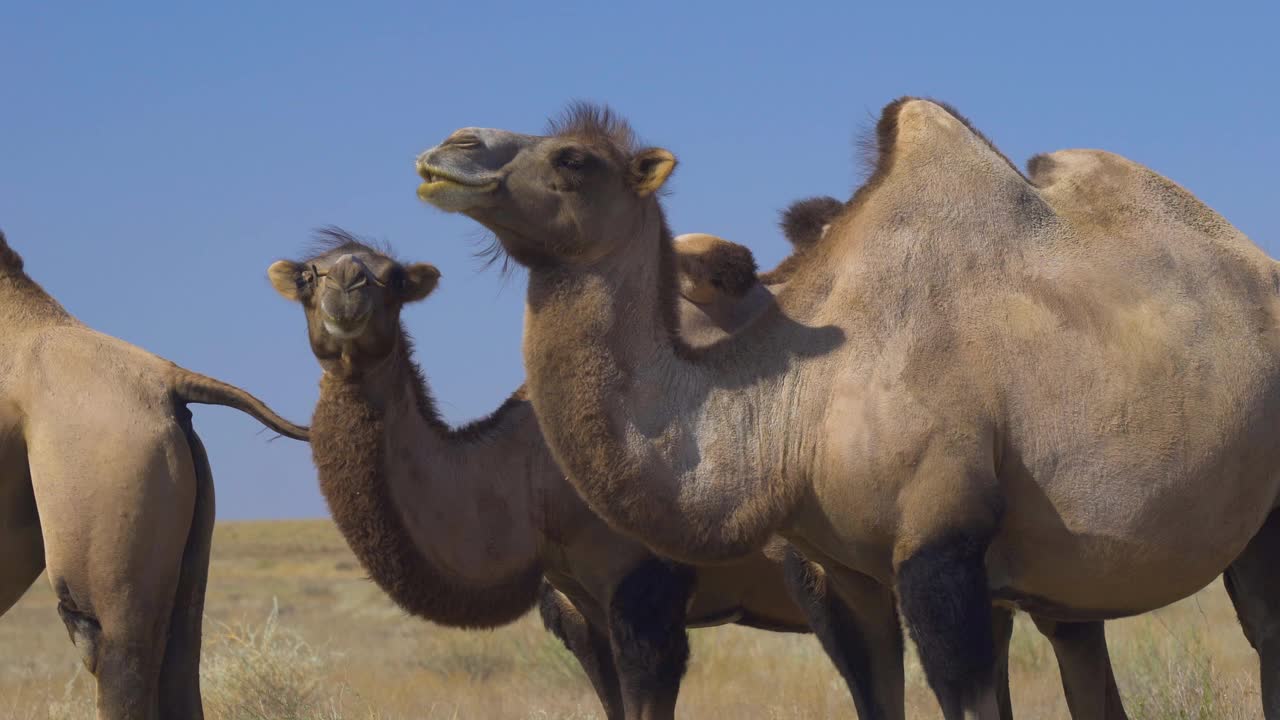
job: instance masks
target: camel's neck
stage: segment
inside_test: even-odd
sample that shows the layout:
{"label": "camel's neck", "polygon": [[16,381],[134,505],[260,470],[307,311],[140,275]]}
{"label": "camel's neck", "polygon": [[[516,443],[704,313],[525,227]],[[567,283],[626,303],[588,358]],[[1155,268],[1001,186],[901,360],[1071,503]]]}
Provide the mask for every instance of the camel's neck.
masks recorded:
{"label": "camel's neck", "polygon": [[751,353],[709,351],[714,357],[702,357],[674,338],[675,268],[669,233],[655,202],[639,236],[618,244],[629,249],[591,268],[533,269],[530,276],[524,351],[530,391],[548,443],[579,493],[607,520],[665,554],[694,561],[708,561],[742,554],[762,544],[794,504],[799,491],[775,466],[785,451],[763,428],[788,422],[778,407],[779,381],[752,367]]}
{"label": "camel's neck", "polygon": [[490,418],[455,432],[442,423],[411,355],[408,338],[403,333],[397,351],[375,369],[355,379],[324,375],[312,426],[312,448],[322,490],[338,526],[372,578],[405,610],[436,622],[470,627],[493,626],[513,620],[532,606],[540,577],[537,496],[542,477],[558,473],[543,446],[529,403],[512,398]]}

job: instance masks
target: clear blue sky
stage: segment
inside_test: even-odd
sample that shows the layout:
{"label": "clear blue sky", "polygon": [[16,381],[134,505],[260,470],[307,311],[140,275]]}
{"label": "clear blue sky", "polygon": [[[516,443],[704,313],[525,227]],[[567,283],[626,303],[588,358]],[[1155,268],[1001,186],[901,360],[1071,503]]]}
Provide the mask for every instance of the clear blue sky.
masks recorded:
{"label": "clear blue sky", "polygon": [[[85,322],[187,366],[242,385],[297,421],[309,419],[320,373],[306,343],[301,312],[276,296],[263,276],[269,262],[298,252],[314,227],[332,223],[388,241],[407,259],[434,262],[444,273],[441,289],[405,317],[446,418],[458,422],[490,411],[519,383],[523,277],[482,272],[471,254],[481,236],[465,219],[441,215],[416,201],[412,158],[459,126],[482,125],[535,132],[571,98],[605,101],[627,114],[646,141],[667,147],[682,159],[667,204],[674,230],[714,232],[748,244],[767,267],[786,252],[775,228],[776,211],[795,197],[823,193],[847,197],[859,178],[853,140],[883,104],[902,94],[930,95],[953,103],[1017,163],[1038,152],[1070,147],[1103,147],[1146,163],[1192,190],[1275,256],[1280,236],[1280,65],[1277,6],[1234,10],[1200,3],[1192,13],[1164,4],[1017,3],[979,12],[966,3],[831,3],[806,10],[781,2],[756,11],[744,3],[587,3],[556,9],[548,3],[98,3],[6,2],[0,10],[0,224],[39,281]],[[323,515],[307,448],[288,439],[269,443],[254,421],[233,411],[195,406],[196,424],[212,455],[222,519]]]}

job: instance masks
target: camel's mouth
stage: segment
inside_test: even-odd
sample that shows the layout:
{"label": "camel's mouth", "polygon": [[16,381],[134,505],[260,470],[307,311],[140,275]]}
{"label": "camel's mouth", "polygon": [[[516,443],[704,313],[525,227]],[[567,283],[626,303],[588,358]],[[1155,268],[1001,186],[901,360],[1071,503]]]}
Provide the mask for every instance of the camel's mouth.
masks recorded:
{"label": "camel's mouth", "polygon": [[423,180],[417,190],[418,198],[449,212],[461,212],[475,205],[480,197],[498,188],[498,180],[491,180],[484,182],[476,182],[467,180],[434,166],[418,163],[418,173]]}
{"label": "camel's mouth", "polygon": [[326,314],[323,320],[325,331],[333,338],[340,341],[352,340],[362,335],[371,315],[371,311],[367,311],[355,318],[340,320]]}

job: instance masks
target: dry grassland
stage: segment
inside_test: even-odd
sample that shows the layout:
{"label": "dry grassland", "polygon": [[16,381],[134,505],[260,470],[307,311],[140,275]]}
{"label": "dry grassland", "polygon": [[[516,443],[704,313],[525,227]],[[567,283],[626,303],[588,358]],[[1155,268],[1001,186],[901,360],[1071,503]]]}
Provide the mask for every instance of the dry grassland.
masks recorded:
{"label": "dry grassland", "polygon": [[[535,612],[507,628],[489,632],[454,632],[403,616],[368,580],[328,521],[221,523],[216,532],[205,628],[204,691],[209,720],[434,720],[512,718],[534,720],[603,718],[603,714],[573,657],[543,630]],[[1256,658],[1243,636],[1219,581],[1192,598],[1141,618],[1109,623],[1108,635],[1122,693],[1132,717],[1156,720],[1261,718]],[[853,718],[855,714],[843,686],[814,639],[729,627],[692,632],[693,656],[677,711],[682,718],[746,719]],[[48,582],[43,578],[0,622],[0,719],[47,720],[92,717],[92,678],[85,674],[58,618]],[[1011,668],[1015,715],[1030,719],[1067,718],[1052,650],[1024,617],[1019,619],[1013,641]],[[913,655],[908,661],[908,718],[940,717]]]}

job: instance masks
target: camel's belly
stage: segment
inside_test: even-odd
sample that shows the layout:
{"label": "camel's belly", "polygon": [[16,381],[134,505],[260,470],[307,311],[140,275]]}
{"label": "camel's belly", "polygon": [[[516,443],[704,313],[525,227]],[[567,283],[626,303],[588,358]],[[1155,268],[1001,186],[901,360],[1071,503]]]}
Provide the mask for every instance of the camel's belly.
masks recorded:
{"label": "camel's belly", "polygon": [[687,615],[690,627],[709,626],[738,622],[766,628],[805,631],[808,627],[807,618],[791,599],[787,589],[781,564],[767,558],[762,554],[755,554],[743,562],[726,565],[708,566],[697,568],[697,584]]}
{"label": "camel's belly", "polygon": [[1280,478],[1277,473],[1260,473],[1254,477],[1235,477],[1229,482],[1209,474],[1162,486],[1158,481],[1143,482],[1141,476],[1109,486],[1086,479],[1059,479],[1047,485],[1017,485],[1006,495],[1007,505],[1002,528],[993,541],[986,560],[993,593],[1014,605],[1064,619],[1123,616],[1147,611],[1187,597],[1214,580],[1241,552],[1272,510]]}

